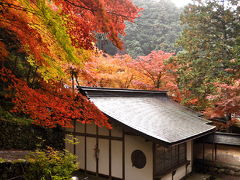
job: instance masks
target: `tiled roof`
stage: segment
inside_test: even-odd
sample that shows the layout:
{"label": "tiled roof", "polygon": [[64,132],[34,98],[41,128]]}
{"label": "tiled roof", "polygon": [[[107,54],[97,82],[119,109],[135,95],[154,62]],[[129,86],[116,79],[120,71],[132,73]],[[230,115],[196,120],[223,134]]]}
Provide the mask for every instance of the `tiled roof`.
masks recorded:
{"label": "tiled roof", "polygon": [[199,114],[193,112],[185,107],[180,105],[169,98],[166,94],[166,92],[160,91],[150,91],[132,90],[116,89],[94,88],[82,88],[87,92],[89,96],[91,101],[103,112],[112,118],[126,126],[146,135],[156,140],[159,140],[166,143],[171,144],[177,143],[203,134],[208,132],[214,130],[215,127],[207,124],[209,122],[199,117],[198,118]]}

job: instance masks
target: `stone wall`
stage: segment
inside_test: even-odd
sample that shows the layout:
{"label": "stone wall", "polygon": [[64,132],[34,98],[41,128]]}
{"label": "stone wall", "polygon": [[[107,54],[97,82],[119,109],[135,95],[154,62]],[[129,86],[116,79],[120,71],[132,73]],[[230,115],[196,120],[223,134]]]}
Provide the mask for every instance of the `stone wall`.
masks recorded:
{"label": "stone wall", "polygon": [[195,160],[196,165],[195,168],[199,171],[203,172],[207,172],[211,174],[223,174],[235,176],[239,176],[240,178],[240,166],[233,165],[225,163],[219,162],[207,161],[206,159],[205,161],[201,160],[197,159],[199,160]]}

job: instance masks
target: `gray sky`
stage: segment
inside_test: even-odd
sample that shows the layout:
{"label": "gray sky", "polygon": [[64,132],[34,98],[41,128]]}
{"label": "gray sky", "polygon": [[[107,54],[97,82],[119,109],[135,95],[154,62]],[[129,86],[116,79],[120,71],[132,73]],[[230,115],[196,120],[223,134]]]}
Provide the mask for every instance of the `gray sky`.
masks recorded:
{"label": "gray sky", "polygon": [[189,3],[193,1],[189,0],[170,0],[178,7],[183,7]]}

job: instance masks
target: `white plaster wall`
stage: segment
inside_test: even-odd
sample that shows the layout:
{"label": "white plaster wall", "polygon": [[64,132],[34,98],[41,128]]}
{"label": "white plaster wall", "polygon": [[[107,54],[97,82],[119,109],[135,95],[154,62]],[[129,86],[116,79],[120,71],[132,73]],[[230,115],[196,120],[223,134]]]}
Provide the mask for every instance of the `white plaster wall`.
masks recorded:
{"label": "white plaster wall", "polygon": [[96,138],[87,137],[87,170],[89,171],[96,172],[96,165],[95,150],[94,150],[96,146]]}
{"label": "white plaster wall", "polygon": [[[126,180],[149,180],[153,179],[153,170],[152,143],[150,142],[146,142],[145,139],[138,136],[132,136],[126,135],[125,138],[125,174]],[[131,155],[134,150],[139,150],[143,151],[146,157],[146,164],[144,168],[140,169],[137,168],[132,166],[131,157]]]}
{"label": "white plaster wall", "polygon": [[96,134],[96,125],[94,124],[87,124],[87,128],[85,129],[87,129],[87,133],[90,134]]}
{"label": "white plaster wall", "polygon": [[102,135],[109,136],[109,130],[107,128],[103,127],[99,127],[98,130],[99,128],[98,132],[99,130],[99,135]]}
{"label": "white plaster wall", "polygon": [[66,134],[65,139],[65,149],[70,152],[73,153],[73,151],[74,147],[73,149],[74,145],[68,141],[70,140],[70,142],[73,138],[73,136],[71,135]]}
{"label": "white plaster wall", "polygon": [[111,161],[112,169],[112,175],[113,177],[122,178],[122,143],[123,142],[114,140],[111,142],[112,146],[111,145],[112,150],[111,157],[112,157]]}
{"label": "white plaster wall", "polygon": [[76,128],[76,132],[83,133],[84,133],[85,125],[86,124],[78,123],[77,121]]}
{"label": "white plaster wall", "polygon": [[[182,167],[179,167],[176,171],[175,175],[173,176],[173,180],[179,180],[185,176],[186,174],[186,170],[185,166],[180,166]],[[165,175],[160,179],[163,180],[172,180],[172,173],[170,173]]]}
{"label": "white plaster wall", "polygon": [[99,154],[99,172],[100,174],[109,175],[109,140],[103,139],[99,139],[99,151],[100,149]]}
{"label": "white plaster wall", "polygon": [[76,149],[77,161],[79,165],[80,170],[81,169],[85,169],[85,140],[83,136],[78,136],[77,139],[79,143],[80,144],[76,144]]}
{"label": "white plaster wall", "polygon": [[172,174],[170,173],[166,175],[161,178],[161,180],[172,180]]}
{"label": "white plaster wall", "polygon": [[178,168],[175,175],[173,177],[174,180],[179,180],[185,176],[186,176],[186,166],[182,166]]}
{"label": "white plaster wall", "polygon": [[122,128],[115,125],[112,125],[111,135],[117,137],[122,137]]}

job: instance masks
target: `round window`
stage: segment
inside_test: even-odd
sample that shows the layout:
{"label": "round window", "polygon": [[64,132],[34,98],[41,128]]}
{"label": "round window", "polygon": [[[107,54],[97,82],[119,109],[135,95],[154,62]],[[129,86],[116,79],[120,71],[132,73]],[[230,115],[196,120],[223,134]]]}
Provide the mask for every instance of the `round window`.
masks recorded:
{"label": "round window", "polygon": [[132,166],[133,166],[140,169],[145,167],[146,163],[146,157],[144,153],[140,150],[136,150],[132,152],[131,156]]}

